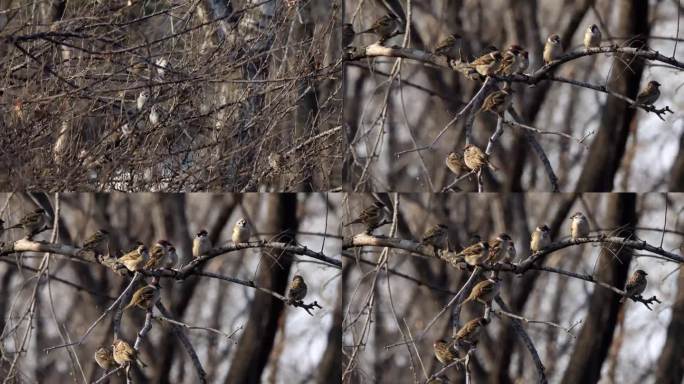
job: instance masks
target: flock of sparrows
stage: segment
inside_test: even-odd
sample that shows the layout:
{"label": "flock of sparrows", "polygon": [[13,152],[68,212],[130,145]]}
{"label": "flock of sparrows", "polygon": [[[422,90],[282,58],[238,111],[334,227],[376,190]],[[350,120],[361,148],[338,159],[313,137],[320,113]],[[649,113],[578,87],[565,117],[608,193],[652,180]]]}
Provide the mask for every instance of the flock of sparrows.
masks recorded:
{"label": "flock of sparrows", "polygon": [[[471,244],[455,254],[454,259],[473,267],[492,267],[499,263],[513,264],[516,258],[516,252],[515,245],[511,237],[505,232],[488,241],[483,241],[476,235]],[[443,364],[447,365],[459,359],[459,350],[466,352],[477,343],[478,334],[489,323],[489,319],[478,317],[463,325],[451,341],[439,340],[435,341],[433,345],[435,357]],[[483,280],[474,285],[468,296],[460,305],[472,302],[477,302],[485,305],[485,310],[499,294],[500,282],[497,272],[493,271],[492,276]],[[370,234],[385,222],[385,204],[376,200],[371,206],[367,207],[360,212],[359,216],[345,225],[362,224],[366,227],[366,233]],[[435,252],[449,250],[448,226],[442,224],[437,224],[428,228],[423,234],[420,243],[433,248]],[[642,270],[636,270],[628,280],[624,288],[625,294],[620,300],[622,304],[626,299],[639,296],[643,293],[647,285],[646,277],[647,273]],[[551,244],[551,236],[550,229],[546,224],[535,227],[530,239],[530,250],[533,255],[544,250]],[[569,230],[570,238],[575,241],[589,237],[590,232],[589,222],[584,214],[578,212],[571,216]]]}

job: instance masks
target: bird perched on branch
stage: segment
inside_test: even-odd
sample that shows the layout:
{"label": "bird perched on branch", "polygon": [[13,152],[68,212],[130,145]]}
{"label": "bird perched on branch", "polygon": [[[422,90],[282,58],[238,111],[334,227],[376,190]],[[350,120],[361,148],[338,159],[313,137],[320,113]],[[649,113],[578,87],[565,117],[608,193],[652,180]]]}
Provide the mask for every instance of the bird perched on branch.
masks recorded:
{"label": "bird perched on branch", "polygon": [[600,43],[601,41],[602,35],[600,30],[596,24],[593,24],[587,28],[585,32],[583,41],[585,49],[587,50],[591,48],[595,48],[600,47]]}
{"label": "bird perched on branch", "polygon": [[512,102],[512,96],[514,92],[511,88],[504,87],[503,89],[495,91],[489,94],[485,99],[481,107],[481,111],[488,111],[494,113],[503,119],[503,117],[506,111],[510,106]]}
{"label": "bird perched on branch", "polygon": [[465,146],[463,158],[466,165],[470,170],[479,173],[484,166],[488,166],[492,171],[496,171],[498,169],[489,161],[489,156],[484,153],[481,149],[473,144],[469,144]]}
{"label": "bird perched on branch", "polygon": [[116,364],[114,360],[112,350],[108,347],[99,347],[94,354],[94,358],[97,364],[103,369],[108,370]]}
{"label": "bird perched on branch", "polygon": [[588,237],[590,231],[588,221],[586,217],[580,212],[576,212],[571,218],[571,225],[570,232],[572,240],[576,240],[579,238],[584,238]]}
{"label": "bird perched on branch", "polygon": [[464,160],[462,155],[454,152],[450,152],[444,161],[448,169],[457,176],[461,175],[468,170],[467,166],[465,165]]}
{"label": "bird perched on branch", "polygon": [[426,245],[430,245],[437,249],[448,249],[447,239],[448,241],[448,227],[442,224],[438,224],[428,228],[424,233],[421,242]]}
{"label": "bird perched on branch", "polygon": [[142,90],[139,94],[136,100],[136,105],[138,110],[140,111],[144,108],[145,104],[149,98],[150,94],[148,90]]}
{"label": "bird perched on branch", "polygon": [[118,259],[118,262],[124,265],[130,272],[135,272],[139,270],[144,266],[145,262],[149,257],[148,251],[147,247],[143,244],[139,243],[137,247],[133,250],[127,253]]}
{"label": "bird perched on branch", "polygon": [[198,232],[193,240],[192,251],[192,257],[196,258],[207,253],[211,248],[211,241],[209,240],[207,231],[203,229],[199,232]]}
{"label": "bird perched on branch", "polygon": [[541,250],[549,245],[551,241],[550,236],[550,228],[545,224],[540,226],[537,226],[531,235],[530,248],[531,252],[535,253]]}
{"label": "bird perched on branch", "polygon": [[401,20],[395,16],[391,14],[386,15],[381,17],[374,22],[371,27],[363,31],[356,33],[361,34],[371,33],[380,36],[380,42],[383,42],[395,35],[401,33]]}
{"label": "bird perched on branch", "polygon": [[461,53],[462,40],[463,40],[461,35],[457,33],[453,33],[442,40],[434,47],[433,52],[436,55],[440,55],[444,56],[448,59],[457,59],[462,60],[462,51]]}
{"label": "bird perched on branch", "polygon": [[635,108],[639,105],[652,105],[656,102],[660,95],[659,87],[662,85],[656,81],[649,81],[644,89],[637,96],[634,103],[630,107]]}
{"label": "bird perched on branch", "polygon": [[545,64],[547,65],[557,59],[562,55],[563,51],[562,43],[561,43],[559,35],[553,34],[548,37],[544,48],[543,55],[543,59]]}
{"label": "bird perched on branch", "polygon": [[116,363],[121,366],[128,367],[132,362],[136,362],[140,364],[144,367],[148,366],[138,357],[138,352],[131,347],[126,341],[119,339],[115,339],[113,343],[112,348],[113,358]]}
{"label": "bird perched on branch", "polygon": [[512,242],[509,235],[505,233],[500,233],[496,238],[489,241],[489,253],[486,262],[491,265],[493,265],[504,260],[507,256],[509,251],[509,247]]}
{"label": "bird perched on branch", "polygon": [[497,73],[506,76],[508,76],[518,72],[520,68],[521,56],[523,52],[523,48],[518,45],[512,45],[503,53],[499,69],[498,68]]}
{"label": "bird perched on branch", "polygon": [[520,52],[518,53],[518,57],[517,61],[518,63],[518,67],[515,73],[518,74],[522,74],[528,69],[529,65],[529,54],[527,50],[521,48]]}
{"label": "bird perched on branch", "polygon": [[464,305],[469,302],[473,301],[477,301],[487,305],[498,295],[500,286],[500,279],[496,278],[489,278],[491,279],[484,280],[476,284],[471,291],[467,299],[462,302],[461,305]]}
{"label": "bird perched on branch", "polygon": [[457,257],[462,257],[465,262],[471,266],[475,266],[483,264],[488,257],[489,253],[489,243],[481,241],[467,247],[457,254]]}
{"label": "bird perched on branch", "polygon": [[108,254],[109,236],[109,232],[103,229],[99,229],[85,240],[82,247],[83,249],[88,250],[95,252],[99,254]]}
{"label": "bird perched on branch", "polygon": [[169,250],[172,246],[172,244],[165,240],[159,240],[150,248],[149,253],[149,258],[143,267],[146,269],[152,269],[160,267],[163,263],[168,255]]}
{"label": "bird perched on branch", "polygon": [[439,362],[445,365],[448,365],[454,362],[458,357],[457,351],[453,348],[453,344],[449,343],[442,339],[433,342],[433,347],[435,356]]}
{"label": "bird perched on branch", "polygon": [[476,72],[483,76],[491,76],[495,74],[499,67],[502,57],[501,53],[497,50],[487,53],[477,58],[468,64],[470,67],[476,70]]}
{"label": "bird perched on branch", "polygon": [[365,225],[367,230],[369,234],[382,223],[385,217],[384,209],[385,205],[379,201],[375,201],[371,206],[364,209],[360,213],[358,218],[348,223],[344,224],[345,227],[354,224],[360,223]]}
{"label": "bird perched on branch", "polygon": [[19,223],[9,227],[5,229],[7,230],[17,228],[23,228],[27,239],[31,239],[33,235],[34,235],[48,225],[48,221],[45,210],[41,208],[39,208],[26,215],[21,219],[20,219]]}
{"label": "bird perched on branch", "polygon": [[160,292],[155,286],[151,285],[146,285],[136,290],[131,299],[129,303],[124,309],[124,311],[132,307],[136,306],[139,308],[146,310],[151,306],[155,305],[158,300],[160,296]]}
{"label": "bird perched on branch", "polygon": [[483,329],[489,322],[489,321],[482,317],[478,317],[467,322],[458,330],[455,339],[457,344],[466,343],[472,346],[476,345],[478,341],[479,335]]}
{"label": "bird perched on branch", "polygon": [[629,298],[642,294],[645,290],[647,285],[647,281],[646,277],[648,274],[644,271],[639,269],[634,272],[630,277],[627,282],[625,288],[626,295],[620,299],[620,303],[625,302]]}
{"label": "bird perched on branch", "polygon": [[251,231],[247,224],[246,220],[244,218],[240,218],[236,223],[233,228],[231,237],[233,242],[236,244],[243,243],[247,243],[251,235]]}
{"label": "bird perched on branch", "polygon": [[302,276],[300,275],[295,275],[289,287],[288,296],[288,301],[290,304],[302,301],[305,297],[307,293],[307,286]]}

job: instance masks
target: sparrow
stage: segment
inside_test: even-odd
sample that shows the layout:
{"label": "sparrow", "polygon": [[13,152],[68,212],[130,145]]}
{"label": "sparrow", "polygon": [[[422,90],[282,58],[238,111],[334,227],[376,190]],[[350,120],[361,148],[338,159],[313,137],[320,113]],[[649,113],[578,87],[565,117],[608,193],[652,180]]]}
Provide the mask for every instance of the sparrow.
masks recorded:
{"label": "sparrow", "polygon": [[94,358],[97,364],[103,369],[108,370],[115,366],[115,362],[113,358],[112,350],[108,347],[104,346],[97,349],[94,355]]}
{"label": "sparrow", "polygon": [[520,55],[523,50],[521,46],[515,45],[511,45],[502,56],[500,66],[496,73],[502,75],[507,76],[511,75],[515,73],[519,70],[520,60]]}
{"label": "sparrow", "polygon": [[427,229],[424,233],[422,239],[422,244],[428,245],[432,245],[436,249],[448,249],[447,239],[448,241],[448,226],[441,224],[437,224]]}
{"label": "sparrow", "polygon": [[515,244],[511,241],[508,248],[507,253],[504,259],[504,262],[508,263],[512,263],[516,259],[517,253],[515,246]]}
{"label": "sparrow", "polygon": [[164,58],[160,58],[155,61],[157,68],[158,79],[162,79],[165,75],[165,71],[168,67],[168,61]]}
{"label": "sparrow", "polygon": [[362,210],[358,218],[344,225],[344,226],[348,226],[354,224],[361,223],[365,225],[370,232],[375,228],[381,223],[384,218],[384,209],[385,205],[381,202],[377,201],[372,204],[373,205]]}
{"label": "sparrow", "polygon": [[157,302],[160,296],[159,290],[155,286],[147,285],[142,287],[135,291],[128,305],[123,309],[124,311],[132,307],[136,306],[139,308],[146,310]]}
{"label": "sparrow", "polygon": [[155,104],[151,108],[149,115],[149,120],[152,125],[155,126],[159,123],[159,119],[160,117]]}
{"label": "sparrow", "polygon": [[500,286],[499,279],[495,278],[493,279],[489,278],[491,279],[484,280],[476,284],[471,291],[469,296],[460,304],[463,305],[471,301],[477,301],[487,305],[498,295]]}
{"label": "sparrow", "polygon": [[344,23],[342,26],[342,47],[345,48],[351,46],[356,34],[351,23]]}
{"label": "sparrow", "polygon": [[147,90],[142,90],[139,94],[136,100],[137,109],[140,111],[143,109],[145,104],[149,98],[150,94]]}
{"label": "sparrow", "polygon": [[528,51],[522,49],[518,56],[518,68],[516,72],[518,74],[522,74],[528,69],[529,65],[529,55]]}
{"label": "sparrow", "polygon": [[457,176],[459,176],[468,170],[464,162],[463,157],[460,153],[452,152],[445,158],[445,163],[448,169]]}
{"label": "sparrow", "polygon": [[486,262],[492,265],[502,261],[507,257],[510,245],[512,244],[511,237],[505,233],[500,233],[496,238],[489,241],[489,252],[487,257]]}
{"label": "sparrow", "polygon": [[448,365],[455,361],[458,358],[457,351],[455,351],[452,344],[448,343],[442,339],[433,342],[434,354],[438,361],[445,365]]}
{"label": "sparrow", "polygon": [[472,144],[467,144],[464,150],[464,161],[467,167],[471,170],[479,173],[483,166],[488,166],[492,171],[496,171],[497,169],[489,160],[488,156],[478,147]]}
{"label": "sparrow", "polygon": [[283,169],[285,161],[284,155],[274,152],[269,153],[269,154],[267,158],[269,165],[274,172],[278,172]]}
{"label": "sparrow", "polygon": [[436,55],[440,55],[444,56],[448,59],[462,58],[461,49],[462,41],[462,37],[457,33],[453,33],[441,41],[434,47],[433,52]]}
{"label": "sparrow", "polygon": [[620,299],[620,303],[625,302],[627,298],[630,298],[639,295],[643,293],[647,285],[647,281],[646,277],[648,274],[644,271],[639,269],[634,272],[630,277],[625,285],[625,289],[626,295]]}
{"label": "sparrow", "polygon": [[550,228],[545,224],[540,226],[537,226],[531,235],[530,248],[531,252],[535,253],[541,250],[546,247],[551,243],[550,234]]}
{"label": "sparrow", "polygon": [[379,41],[383,42],[396,34],[398,30],[400,31],[402,26],[400,20],[396,17],[392,15],[388,14],[374,21],[371,27],[365,30],[357,33],[362,34],[370,33],[378,35],[382,39]]}
{"label": "sparrow", "polygon": [[289,287],[288,295],[288,299],[289,303],[293,303],[298,302],[303,300],[307,293],[307,286],[302,276],[300,275],[295,275]]}
{"label": "sparrow", "polygon": [[113,343],[112,348],[113,358],[116,363],[121,366],[129,366],[132,362],[136,361],[144,367],[147,365],[139,359],[137,351],[132,348],[126,341],[119,339],[115,339]]}
{"label": "sparrow", "polygon": [[118,261],[126,267],[129,271],[134,272],[142,268],[145,262],[149,257],[147,247],[143,244],[139,244],[135,249],[127,253],[119,258]]}
{"label": "sparrow", "polygon": [[473,345],[477,344],[478,338],[482,330],[488,323],[486,319],[482,317],[478,317],[467,322],[457,331],[455,339],[458,344],[464,342]]}
{"label": "sparrow", "polygon": [[149,258],[145,264],[143,269],[154,269],[159,267],[163,264],[162,261],[167,257],[169,248],[173,246],[167,240],[158,240],[149,250]]}
{"label": "sparrow", "polygon": [[587,219],[582,213],[578,212],[571,217],[571,223],[570,232],[572,240],[576,240],[579,238],[586,238],[589,234],[589,225]]}
{"label": "sparrow", "polygon": [[481,241],[467,247],[456,255],[464,259],[466,263],[472,266],[476,266],[481,264],[485,262],[488,257],[489,253],[489,243]]}
{"label": "sparrow", "polygon": [[497,49],[495,51],[487,53],[479,57],[473,61],[469,63],[470,67],[475,69],[480,75],[485,76],[489,76],[494,75],[499,67],[502,57],[501,53]]}
{"label": "sparrow", "polygon": [[638,105],[652,105],[656,102],[660,95],[659,88],[661,84],[656,81],[649,81],[644,90],[641,91],[637,96],[634,103],[630,107],[634,108]]}
{"label": "sparrow", "polygon": [[599,47],[601,40],[602,36],[600,31],[596,24],[593,24],[587,28],[585,32],[583,41],[585,49],[594,48]]}
{"label": "sparrow", "polygon": [[197,258],[206,253],[210,250],[212,246],[210,240],[209,240],[207,231],[203,229],[199,232],[198,232],[193,240],[192,250],[192,254],[193,258]]}
{"label": "sparrow", "polygon": [[19,223],[5,229],[21,228],[20,227],[24,229],[27,238],[30,239],[35,234],[46,226],[48,220],[45,214],[45,209],[39,208],[33,211],[22,218]]}
{"label": "sparrow", "polygon": [[163,264],[167,267],[172,268],[176,266],[177,266],[179,259],[178,255],[176,251],[175,247],[171,246],[168,248],[168,252],[166,260],[167,261]]}
{"label": "sparrow", "polygon": [[543,52],[543,59],[545,64],[547,65],[551,62],[559,58],[562,54],[563,50],[559,35],[555,34],[551,34],[547,39]]}
{"label": "sparrow", "polygon": [[497,114],[498,116],[503,117],[505,112],[511,104],[512,100],[513,90],[509,88],[504,87],[503,89],[495,91],[489,94],[485,99],[481,107],[481,111],[488,111]]}
{"label": "sparrow", "polygon": [[90,250],[97,253],[102,254],[108,253],[109,235],[108,230],[100,229],[86,239],[83,244],[82,248],[86,250]]}
{"label": "sparrow", "polygon": [[241,218],[236,223],[233,228],[232,235],[232,240],[235,244],[242,243],[247,243],[251,235],[251,232],[249,228],[245,219]]}

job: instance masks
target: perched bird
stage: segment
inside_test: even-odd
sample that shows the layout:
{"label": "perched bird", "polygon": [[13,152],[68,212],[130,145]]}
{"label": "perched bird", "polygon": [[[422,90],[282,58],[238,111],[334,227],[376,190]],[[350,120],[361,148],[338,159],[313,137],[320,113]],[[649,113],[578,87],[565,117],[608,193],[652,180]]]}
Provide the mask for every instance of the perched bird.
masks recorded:
{"label": "perched bird", "polygon": [[583,41],[585,49],[594,48],[599,47],[601,40],[602,36],[600,30],[596,24],[593,24],[587,28],[585,32]]}
{"label": "perched bird", "polygon": [[300,275],[295,275],[289,287],[288,296],[289,303],[294,303],[303,300],[307,293],[307,286],[302,276]]}
{"label": "perched bird", "polygon": [[270,152],[267,158],[269,165],[273,171],[277,173],[283,169],[285,164],[285,158],[282,154],[274,152]]}
{"label": "perched bird", "polygon": [[149,250],[149,258],[145,264],[143,269],[152,269],[160,267],[164,263],[162,263],[168,255],[168,251],[172,244],[165,240],[158,240]]}
{"label": "perched bird", "polygon": [[455,338],[457,343],[461,343],[464,342],[473,345],[477,344],[478,338],[482,330],[488,323],[486,319],[482,317],[478,317],[467,322],[458,330]]}
{"label": "perched bird", "polygon": [[479,57],[473,61],[469,63],[470,67],[475,69],[480,75],[485,76],[490,76],[494,75],[499,67],[502,56],[500,52],[498,50],[491,52],[487,53]]}
{"label": "perched bird", "polygon": [[148,90],[142,90],[139,94],[136,100],[137,109],[140,111],[144,108],[145,104],[149,98],[150,95]]}
{"label": "perched bird", "polygon": [[35,234],[44,228],[47,224],[48,220],[45,213],[46,213],[44,209],[38,208],[33,211],[20,219],[19,223],[5,229],[23,228],[25,232],[26,237],[29,239]]}
{"label": "perched bird", "polygon": [[441,224],[437,224],[427,229],[424,233],[422,239],[422,243],[426,245],[432,245],[436,249],[448,249],[447,239],[448,241],[448,226]]}
{"label": "perched bird", "polygon": [[562,54],[563,50],[559,35],[555,34],[551,34],[547,39],[543,52],[543,59],[545,64],[547,65],[551,62],[559,58]]}
{"label": "perched bird", "polygon": [[511,241],[508,248],[507,253],[504,259],[504,262],[509,263],[511,263],[515,261],[517,254],[517,253],[514,242]]}
{"label": "perched bird", "polygon": [[572,240],[575,240],[579,238],[586,238],[589,234],[589,226],[588,221],[584,215],[580,212],[576,212],[571,218],[571,225],[570,232]]}
{"label": "perched bird", "polygon": [[453,33],[442,40],[434,47],[433,52],[436,55],[440,55],[444,56],[448,59],[455,59],[457,58],[462,59],[461,49],[462,43],[462,37],[457,33]]}
{"label": "perched bird", "polygon": [[163,264],[167,267],[172,268],[178,265],[179,259],[178,255],[176,251],[175,247],[171,246],[168,249],[168,254],[166,260],[167,261]]}
{"label": "perched bird", "polygon": [[659,88],[661,84],[656,81],[649,81],[646,86],[637,96],[634,103],[630,107],[634,108],[639,105],[652,105],[656,102],[660,95]]}
{"label": "perched bird", "polygon": [[342,47],[345,48],[351,46],[356,34],[351,23],[344,23],[342,26]]}
{"label": "perched bird", "polygon": [[484,280],[476,284],[471,291],[469,296],[460,304],[463,305],[472,301],[477,301],[482,303],[486,305],[492,301],[498,295],[500,286],[500,281],[498,278],[490,279]]}
{"label": "perched bird", "polygon": [[158,111],[156,105],[153,105],[150,110],[149,116],[149,120],[152,125],[155,126],[159,123],[159,120],[160,116]]}
{"label": "perched bird", "polygon": [[457,254],[457,256],[463,257],[466,263],[472,266],[480,265],[484,263],[488,257],[489,253],[489,243],[481,241],[467,247]]}
{"label": "perched bird", "polygon": [[236,223],[233,228],[232,235],[232,240],[235,244],[248,242],[251,235],[251,232],[249,228],[245,219],[241,218]]}
{"label": "perched bird", "polygon": [[132,307],[136,306],[142,309],[147,310],[151,306],[155,305],[160,296],[159,290],[155,286],[147,285],[142,287],[135,291],[128,305],[124,309],[124,311]]}
{"label": "perched bird", "polygon": [[520,53],[519,52],[517,63],[518,61],[518,68],[516,72],[518,74],[522,74],[528,69],[529,65],[529,52],[523,49]]}
{"label": "perched bird", "polygon": [[103,369],[108,370],[114,366],[115,362],[113,358],[112,350],[108,347],[101,347],[96,350],[94,357],[97,364]]}
{"label": "perched bird", "polygon": [[383,220],[385,216],[384,211],[385,206],[382,202],[376,201],[371,206],[366,208],[362,210],[358,218],[344,225],[344,226],[348,226],[354,224],[361,223],[366,226],[368,231],[371,231],[377,227]]}
{"label": "perched bird", "polygon": [[445,365],[448,365],[455,361],[458,358],[457,351],[455,351],[452,344],[448,343],[442,339],[433,342],[434,354],[438,361]]}
{"label": "perched bird", "polygon": [[537,226],[531,235],[530,248],[531,252],[535,253],[541,250],[546,247],[551,243],[550,234],[550,228],[545,224],[540,226]]}
{"label": "perched bird", "polygon": [[496,171],[498,169],[489,161],[489,157],[478,147],[472,144],[467,144],[464,150],[464,154],[463,158],[466,165],[470,170],[479,173],[484,166],[488,166],[492,171]]}
{"label": "perched bird", "polygon": [[168,67],[168,62],[165,58],[161,57],[163,58],[158,58],[155,62],[156,67],[158,76],[159,81],[160,80],[164,77],[165,73],[165,71]]}
{"label": "perched bird", "polygon": [[630,298],[639,295],[643,293],[647,285],[647,281],[646,277],[648,274],[644,271],[639,269],[634,272],[630,277],[627,282],[625,288],[626,295],[620,299],[620,303],[625,302],[627,298]]}
{"label": "perched bird", "polygon": [[195,258],[199,257],[204,254],[208,252],[212,247],[211,242],[208,237],[208,232],[204,229],[198,232],[193,240],[192,251],[192,256]]}
{"label": "perched bird", "polygon": [[496,238],[489,241],[489,253],[486,262],[493,265],[504,260],[507,256],[509,251],[509,247],[512,243],[511,238],[508,234],[504,233],[500,233]]}
{"label": "perched bird", "polygon": [[108,253],[109,235],[108,231],[103,229],[99,229],[85,240],[83,244],[82,248],[86,250],[90,250],[99,254],[103,254]]}
{"label": "perched bird", "polygon": [[521,56],[520,55],[523,51],[522,47],[515,45],[511,45],[502,56],[500,66],[496,73],[506,76],[508,76],[518,72],[519,69]]}
{"label": "perched bird", "polygon": [[129,271],[134,272],[141,269],[144,265],[146,260],[149,258],[148,251],[147,247],[143,244],[139,244],[135,249],[127,253],[117,260],[126,267]]}
{"label": "perched bird", "polygon": [[463,157],[460,153],[452,152],[445,158],[445,163],[448,169],[457,176],[459,176],[468,171],[468,169],[464,162]]}
{"label": "perched bird", "polygon": [[378,35],[381,39],[380,41],[382,42],[390,38],[401,31],[401,22],[398,18],[390,14],[386,14],[388,15],[383,16],[375,21],[370,28],[357,33],[362,34],[370,33]]}
{"label": "perched bird", "polygon": [[113,359],[118,365],[127,367],[133,362],[137,361],[139,363],[144,367],[147,365],[139,359],[137,351],[132,348],[126,341],[119,339],[115,339],[112,346]]}
{"label": "perched bird", "polygon": [[488,111],[496,114],[501,117],[503,117],[506,110],[511,106],[512,100],[513,90],[509,88],[503,88],[503,89],[495,91],[489,94],[485,99],[481,107],[481,111]]}

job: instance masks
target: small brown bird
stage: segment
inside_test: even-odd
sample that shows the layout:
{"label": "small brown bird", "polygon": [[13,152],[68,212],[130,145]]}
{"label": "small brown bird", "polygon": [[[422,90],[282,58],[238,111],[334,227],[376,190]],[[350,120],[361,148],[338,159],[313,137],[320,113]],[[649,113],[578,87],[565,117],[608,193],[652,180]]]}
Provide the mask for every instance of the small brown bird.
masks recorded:
{"label": "small brown bird", "polygon": [[108,347],[101,347],[96,350],[94,357],[97,364],[103,369],[108,370],[114,366],[115,362],[113,358],[112,350]]}
{"label": "small brown bird", "polygon": [[147,247],[143,244],[139,244],[135,249],[127,253],[117,260],[126,267],[129,271],[134,272],[140,270],[144,266],[145,262],[149,257]]}
{"label": "small brown bird", "polygon": [[472,171],[479,173],[484,166],[488,166],[492,171],[496,171],[497,169],[489,160],[489,156],[484,153],[480,148],[472,144],[465,145],[464,154],[464,162],[468,168]]}
{"label": "small brown bird", "polygon": [[44,209],[39,208],[26,215],[20,220],[18,224],[12,226],[5,229],[23,228],[25,233],[26,238],[31,239],[33,235],[34,235],[47,226],[48,220]]}
{"label": "small brown bird", "polygon": [[447,343],[445,340],[441,339],[433,342],[434,354],[438,361],[445,365],[448,365],[455,361],[458,357],[457,351],[453,348],[453,344]]}
{"label": "small brown bird", "polygon": [[388,14],[378,19],[373,23],[371,27],[356,34],[363,34],[370,33],[375,34],[379,36],[382,42],[401,32],[401,21],[396,17],[392,15]]}
{"label": "small brown bird", "polygon": [[438,224],[428,228],[424,233],[421,242],[426,245],[430,245],[437,249],[448,249],[447,239],[448,241],[448,227],[442,224]]}
{"label": "small brown bird", "polygon": [[515,261],[517,254],[516,247],[515,249],[515,244],[511,241],[508,248],[507,253],[504,259],[504,262],[508,263],[512,263]]}
{"label": "small brown bird", "polygon": [[85,240],[83,244],[83,249],[88,250],[95,252],[99,254],[108,254],[109,235],[108,231],[103,229],[99,229]]}
{"label": "small brown bird", "polygon": [[300,275],[295,275],[289,287],[288,295],[288,299],[289,303],[293,303],[298,302],[303,300],[307,293],[307,286],[302,276]]}
{"label": "small brown bird", "polygon": [[155,286],[147,285],[142,287],[135,291],[128,305],[124,309],[124,311],[132,307],[136,306],[139,308],[146,310],[151,306],[155,305],[160,296],[159,290]]}
{"label": "small brown bird", "polygon": [[468,171],[468,169],[464,162],[463,157],[460,153],[452,152],[445,158],[445,163],[448,169],[457,176],[461,176],[463,173]]}
{"label": "small brown bird", "polygon": [[165,240],[159,240],[150,248],[149,253],[149,258],[145,264],[143,269],[154,269],[160,267],[163,263],[168,255],[168,251],[172,244]]}
{"label": "small brown bird", "polygon": [[462,326],[458,331],[455,338],[457,343],[466,343],[472,346],[477,344],[479,335],[484,327],[489,323],[484,317],[479,317],[469,321]]}
{"label": "small brown bird", "polygon": [[626,295],[620,299],[620,303],[625,302],[629,298],[642,294],[645,290],[647,285],[647,281],[646,277],[648,274],[644,271],[639,269],[634,272],[630,277],[627,282],[625,288]]}
{"label": "small brown bird", "polygon": [[521,54],[523,51],[522,47],[515,45],[511,45],[502,56],[502,59],[497,73],[502,75],[507,76],[511,75],[515,73],[519,70],[520,64]]}
{"label": "small brown bird", "polygon": [[537,226],[531,236],[530,247],[531,252],[535,253],[541,250],[546,247],[551,243],[550,234],[550,228],[545,224],[541,226]]}
{"label": "small brown bird", "polygon": [[504,233],[500,233],[496,238],[489,241],[489,253],[488,257],[486,261],[488,264],[493,265],[504,260],[507,256],[509,251],[509,247],[512,243],[511,238],[508,234]]}
{"label": "small brown bird", "polygon": [[237,244],[242,243],[247,243],[251,235],[251,231],[247,224],[246,220],[244,218],[240,218],[236,223],[233,228],[231,239],[232,239],[233,243]]}
{"label": "small brown bird", "polygon": [[115,339],[112,346],[112,350],[113,358],[116,363],[121,366],[128,367],[132,362],[136,361],[144,367],[147,365],[139,359],[137,351],[132,348],[126,341],[119,339]]}
{"label": "small brown bird", "polygon": [[548,37],[544,48],[543,55],[543,60],[546,65],[558,59],[562,54],[563,50],[559,35],[553,34]]}
{"label": "small brown bird", "polygon": [[211,248],[211,241],[209,240],[207,231],[203,229],[199,232],[198,232],[193,240],[192,253],[193,257],[196,258],[201,256],[208,252]]}
{"label": "small brown bird", "polygon": [[347,226],[360,223],[365,225],[368,231],[370,232],[378,226],[383,220],[385,216],[384,209],[385,205],[379,201],[375,201],[371,206],[364,209],[360,213],[358,218],[344,225]]}
{"label": "small brown bird", "polygon": [[499,67],[502,57],[501,53],[497,50],[492,52],[487,53],[479,57],[470,63],[469,64],[470,67],[475,69],[480,75],[485,76],[491,76],[495,74]]}
{"label": "small brown bird", "polygon": [[275,152],[270,152],[267,159],[269,164],[269,165],[274,173],[278,173],[282,171],[284,169],[285,163],[285,156],[279,153]]}
{"label": "small brown bird", "polygon": [[585,49],[594,48],[600,47],[601,38],[602,38],[601,32],[597,25],[593,24],[587,28],[585,32],[583,41]]}
{"label": "small brown bird", "polygon": [[342,47],[345,48],[351,46],[356,34],[351,23],[344,23],[342,26]]}
{"label": "small brown bird", "polygon": [[441,55],[447,57],[447,59],[454,59],[458,58],[460,61],[462,58],[461,50],[462,42],[462,36],[457,33],[453,33],[442,40],[437,44],[433,50],[434,55]]}
{"label": "small brown bird", "polygon": [[168,254],[165,262],[164,265],[169,268],[174,268],[178,265],[179,259],[179,257],[174,246],[170,246],[168,250]]}
{"label": "small brown bird", "polygon": [[520,53],[517,62],[518,60],[518,70],[515,72],[518,74],[522,74],[528,69],[529,65],[529,52],[523,49]]}
{"label": "small brown bird", "polygon": [[504,114],[511,104],[512,100],[513,90],[509,88],[503,88],[503,89],[490,93],[485,99],[481,107],[481,111],[488,111],[494,113],[503,118]]}
{"label": "small brown bird", "polygon": [[580,212],[576,212],[571,218],[571,226],[570,231],[572,240],[576,240],[579,238],[584,238],[588,237],[590,231],[588,221],[584,215]]}
{"label": "small brown bird", "polygon": [[662,85],[656,81],[649,81],[646,86],[637,96],[634,103],[630,107],[634,108],[639,105],[652,105],[656,102],[660,95],[659,87]]}
{"label": "small brown bird", "polygon": [[473,301],[477,301],[486,305],[487,305],[498,295],[500,286],[499,278],[490,279],[484,280],[476,284],[471,291],[467,299],[462,302],[461,305],[465,305],[467,303]]}
{"label": "small brown bird", "polygon": [[481,241],[467,247],[457,254],[457,256],[462,257],[466,263],[472,266],[482,265],[488,257],[489,253],[489,243]]}

